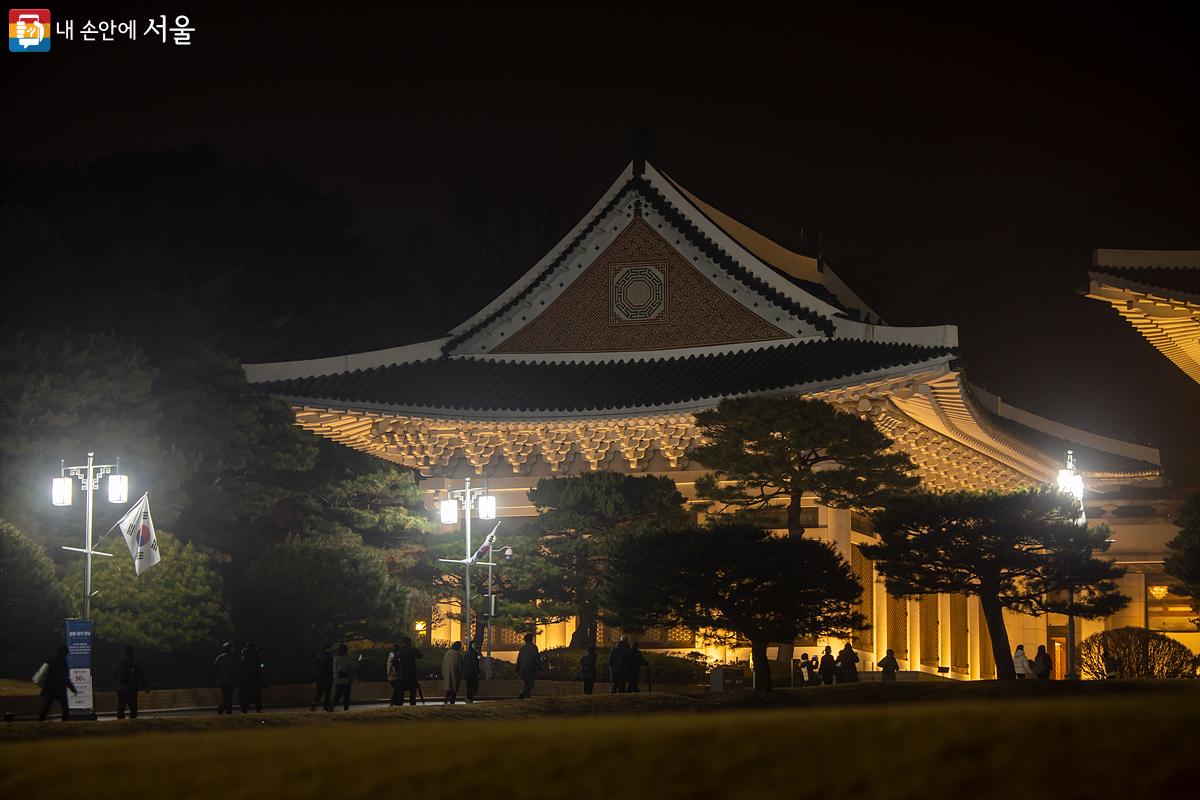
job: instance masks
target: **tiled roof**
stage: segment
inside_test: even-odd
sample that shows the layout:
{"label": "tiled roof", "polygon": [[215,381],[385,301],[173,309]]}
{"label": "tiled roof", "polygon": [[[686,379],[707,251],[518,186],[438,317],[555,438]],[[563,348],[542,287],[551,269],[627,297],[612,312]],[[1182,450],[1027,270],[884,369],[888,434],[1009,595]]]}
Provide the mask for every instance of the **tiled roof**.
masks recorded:
{"label": "tiled roof", "polygon": [[[766,284],[713,242],[689,219],[682,212],[671,205],[645,177],[635,175],[614,195],[607,205],[598,212],[569,244],[543,269],[539,275],[503,305],[467,329],[450,338],[444,346],[444,352],[452,353],[459,344],[468,339],[515,307],[531,292],[554,273],[568,256],[593,230],[600,220],[630,192],[635,192],[681,231],[690,243],[698,247],[719,266],[749,288],[798,317],[807,321],[831,337],[834,333],[834,325],[828,318],[784,295]],[[843,311],[843,305],[827,288],[817,283],[784,275],[790,282],[817,298]],[[772,272],[780,272],[772,266]]]}
{"label": "tiled roof", "polygon": [[1172,294],[1181,293],[1200,296],[1200,268],[1176,267],[1120,267],[1104,266],[1094,268],[1093,273],[1139,284],[1146,287],[1158,288]]}
{"label": "tiled roof", "polygon": [[1068,449],[1072,451],[1079,471],[1085,474],[1123,474],[1138,475],[1148,473],[1158,473],[1162,470],[1158,464],[1066,440],[1032,428],[1010,419],[998,416],[988,411],[984,411],[990,422],[1004,432],[1056,459],[1063,459]]}
{"label": "tiled roof", "polygon": [[837,339],[814,339],[744,351],[629,361],[589,363],[521,362],[471,358],[440,358],[321,376],[279,380],[258,384],[262,390],[294,402],[321,403],[346,407],[394,407],[404,409],[440,409],[448,412],[601,413],[695,403],[706,399],[771,391],[862,376],[882,370],[924,363],[954,355],[953,348]]}

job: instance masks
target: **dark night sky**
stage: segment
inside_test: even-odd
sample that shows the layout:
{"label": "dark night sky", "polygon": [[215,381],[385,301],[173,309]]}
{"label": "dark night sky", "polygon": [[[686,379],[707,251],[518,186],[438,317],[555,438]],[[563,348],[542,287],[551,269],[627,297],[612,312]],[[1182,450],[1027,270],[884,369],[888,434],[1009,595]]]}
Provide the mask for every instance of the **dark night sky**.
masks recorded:
{"label": "dark night sky", "polygon": [[[159,44],[55,42],[50,56],[7,56],[4,66],[3,154],[20,161],[82,161],[128,149],[157,149],[206,144],[234,160],[273,158],[352,202],[365,235],[392,249],[406,228],[445,217],[450,188],[464,176],[545,173],[564,187],[562,220],[572,225],[628,161],[632,126],[641,121],[653,130],[652,160],[702,198],[784,244],[797,247],[800,226],[821,230],[832,267],[895,322],[958,324],[969,377],[1013,403],[1081,427],[1160,446],[1175,475],[1196,481],[1200,456],[1200,390],[1103,304],[1080,297],[1092,247],[1200,248],[1200,52],[1194,20],[1143,4],[1137,18],[1089,7],[1020,13],[998,6],[987,16],[922,19],[897,12],[836,17],[696,5],[660,10],[597,4],[577,13],[565,4],[535,11],[441,3],[425,11],[390,6],[190,3],[168,0],[147,4],[96,3],[51,8],[57,17],[100,18],[189,13],[197,29],[190,49]],[[398,278],[421,265],[398,263]]]}

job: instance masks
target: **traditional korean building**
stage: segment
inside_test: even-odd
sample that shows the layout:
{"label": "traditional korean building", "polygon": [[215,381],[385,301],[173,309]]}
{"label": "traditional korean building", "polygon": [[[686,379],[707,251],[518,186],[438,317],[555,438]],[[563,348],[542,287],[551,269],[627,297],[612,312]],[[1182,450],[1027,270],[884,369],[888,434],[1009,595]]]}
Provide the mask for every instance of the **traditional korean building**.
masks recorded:
{"label": "traditional korean building", "polygon": [[[1026,412],[972,386],[960,368],[957,330],[952,326],[902,327],[889,325],[818,256],[792,253],[699,199],[669,176],[639,159],[630,164],[562,240],[494,301],[439,339],[384,350],[304,361],[246,365],[249,380],[293,405],[298,425],[322,436],[420,471],[431,501],[470,478],[487,482],[503,518],[534,515],[526,493],[542,477],[602,470],[669,475],[688,498],[704,469],[689,458],[699,436],[692,414],[733,396],[789,395],[819,398],[871,419],[917,462],[925,485],[939,489],[1005,489],[1053,483],[1072,449],[1090,502],[1124,486],[1157,484],[1160,474],[1158,451],[1075,429]],[[906,601],[888,597],[857,545],[873,538],[866,517],[813,504],[805,510],[809,534],[833,540],[867,587],[861,608],[874,625],[853,640],[868,670],[889,647],[909,670],[966,678],[992,676],[994,664],[976,600],[952,595]],[[1063,620],[1012,616],[1008,621],[1013,644],[1062,643]],[[644,645],[686,652],[705,647],[692,632],[652,631]],[[539,645],[565,644],[573,627],[569,621],[539,632]],[[1144,607],[1136,606],[1104,625],[1144,617]],[[459,638],[458,625],[448,621],[435,638]],[[1130,585],[1126,591],[1143,600],[1147,590]]]}
{"label": "traditional korean building", "polygon": [[1089,273],[1088,297],[1107,302],[1151,344],[1195,381],[1200,383],[1200,251],[1127,250],[1099,249],[1094,252],[1092,269]]}

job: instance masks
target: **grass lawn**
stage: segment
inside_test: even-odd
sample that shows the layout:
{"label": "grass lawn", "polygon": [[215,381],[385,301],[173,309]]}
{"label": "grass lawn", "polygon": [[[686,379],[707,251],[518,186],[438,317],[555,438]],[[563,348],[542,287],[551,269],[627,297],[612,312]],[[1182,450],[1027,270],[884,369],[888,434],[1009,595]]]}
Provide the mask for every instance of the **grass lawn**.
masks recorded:
{"label": "grass lawn", "polygon": [[[152,723],[184,724],[187,720],[140,720],[134,724],[43,725],[39,728],[97,732],[0,743],[0,796],[25,798],[84,796],[100,799],[166,795],[172,798],[371,797],[399,793],[411,798],[480,793],[513,798],[579,798],[629,796],[652,798],[852,797],[861,799],[915,797],[1002,798],[1050,791],[1057,798],[1160,798],[1186,795],[1195,769],[1193,725],[1200,716],[1200,692],[1193,686],[1143,684],[1157,688],[1044,697],[996,696],[916,698],[911,702],[831,704],[802,708],[795,698],[826,690],[800,690],[767,700],[748,696],[744,703],[774,706],[747,709],[670,696],[567,698],[329,716],[320,713],[195,719],[206,730],[155,730]],[[655,709],[661,713],[603,713]]]}

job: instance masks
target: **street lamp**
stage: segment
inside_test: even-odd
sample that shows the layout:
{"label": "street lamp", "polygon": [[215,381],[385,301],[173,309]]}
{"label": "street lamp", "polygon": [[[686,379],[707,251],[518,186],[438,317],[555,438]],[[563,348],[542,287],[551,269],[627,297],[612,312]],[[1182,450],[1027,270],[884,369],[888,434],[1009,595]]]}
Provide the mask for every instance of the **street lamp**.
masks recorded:
{"label": "street lamp", "polygon": [[471,536],[472,511],[478,507],[480,519],[494,519],[496,514],[496,498],[488,493],[486,487],[471,488],[469,475],[462,490],[449,490],[450,497],[440,502],[440,519],[443,524],[455,524],[458,520],[460,505],[463,511],[465,547],[464,556],[464,591],[462,607],[462,622],[463,640],[465,645],[471,643],[471,571],[473,554]]}
{"label": "street lamp", "polygon": [[125,503],[128,496],[128,476],[116,472],[119,468],[119,463],[111,465],[94,465],[94,453],[88,452],[87,464],[66,468],[64,460],[60,465],[60,476],[52,479],[52,503],[56,506],[68,506],[72,504],[72,478],[78,479],[86,497],[84,548],[64,547],[62,549],[83,553],[85,557],[83,619],[90,619],[92,555],[113,557],[109,554],[92,550],[94,493],[99,490],[101,477],[108,476],[108,498],[110,503]]}
{"label": "street lamp", "polygon": [[[1073,495],[1079,504],[1080,512],[1075,524],[1086,528],[1087,523],[1083,503],[1084,486],[1082,476],[1077,473],[1073,450],[1068,450],[1066,456],[1066,466],[1058,472],[1057,484],[1060,492]],[[1073,612],[1073,588],[1068,587],[1066,651],[1066,678],[1070,680],[1079,678],[1076,664],[1075,619]]]}

